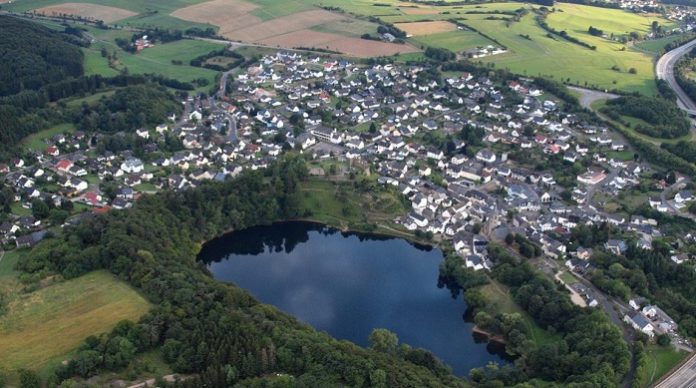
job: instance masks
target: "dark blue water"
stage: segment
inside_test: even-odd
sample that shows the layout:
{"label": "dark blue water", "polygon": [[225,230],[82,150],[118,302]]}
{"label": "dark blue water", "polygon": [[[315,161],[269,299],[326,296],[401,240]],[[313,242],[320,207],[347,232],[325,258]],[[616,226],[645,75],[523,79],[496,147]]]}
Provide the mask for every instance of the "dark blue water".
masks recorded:
{"label": "dark blue water", "polygon": [[337,338],[349,340],[361,346],[368,346],[368,337],[373,328],[387,328],[398,335],[400,342],[427,349],[453,368],[455,375],[466,376],[471,368],[485,366],[489,361],[504,362],[500,345],[484,343],[472,335],[473,324],[463,320],[466,306],[461,297],[454,299],[448,289],[438,287],[439,265],[442,259],[441,251],[413,245],[404,240],[352,233],[343,233],[338,230],[304,222],[289,222],[237,231],[211,241],[204,246],[199,258],[208,263],[210,270],[216,279],[233,283],[249,291],[260,301],[271,304],[320,330],[325,331]]}

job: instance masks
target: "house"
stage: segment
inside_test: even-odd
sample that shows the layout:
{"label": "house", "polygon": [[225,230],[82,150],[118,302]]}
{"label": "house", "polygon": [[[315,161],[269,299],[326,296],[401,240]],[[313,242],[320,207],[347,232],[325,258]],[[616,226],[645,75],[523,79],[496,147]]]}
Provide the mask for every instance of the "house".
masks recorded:
{"label": "house", "polygon": [[626,242],[622,240],[618,240],[613,239],[609,240],[605,243],[605,249],[610,252],[616,255],[620,255],[624,253],[628,248]]}
{"label": "house", "polygon": [[642,314],[638,312],[632,312],[624,316],[623,320],[628,324],[638,331],[642,332],[650,337],[654,337],[654,327],[646,317]]}
{"label": "house", "polygon": [[149,139],[150,135],[149,136],[149,131],[143,128],[141,128],[136,130],[136,135],[144,139]]}
{"label": "house", "polygon": [[132,203],[129,202],[122,198],[115,198],[113,202],[112,201],[112,206],[114,209],[121,210],[126,209],[132,207]]}
{"label": "house", "polygon": [[465,263],[466,267],[472,269],[476,271],[483,269],[489,269],[485,259],[482,256],[478,255],[468,255],[465,259]]}
{"label": "house", "polygon": [[66,159],[61,159],[55,164],[55,168],[59,171],[66,173],[68,173],[70,169],[73,165],[73,161]]}
{"label": "house", "polygon": [[43,231],[38,231],[27,235],[18,237],[15,241],[17,248],[30,248],[34,246],[40,242],[44,238],[48,231],[42,230]]}
{"label": "house", "polygon": [[581,175],[577,176],[578,182],[588,185],[596,185],[602,181],[606,178],[606,174],[604,170],[598,169],[588,169],[588,171]]}
{"label": "house", "polygon": [[136,158],[128,158],[122,163],[120,168],[126,173],[138,173],[143,171],[144,169],[144,165],[142,161],[140,159]]}
{"label": "house", "polygon": [[295,142],[295,144],[300,146],[303,150],[308,148],[316,144],[316,140],[314,136],[310,134],[305,132],[296,137]]}
{"label": "house", "polygon": [[496,161],[496,155],[491,151],[487,149],[483,149],[479,151],[478,151],[476,155],[476,159],[482,162],[488,163],[492,163]]}
{"label": "house", "polygon": [[683,190],[676,194],[674,198],[675,202],[679,203],[680,204],[690,201],[694,200],[694,197],[690,191]]}

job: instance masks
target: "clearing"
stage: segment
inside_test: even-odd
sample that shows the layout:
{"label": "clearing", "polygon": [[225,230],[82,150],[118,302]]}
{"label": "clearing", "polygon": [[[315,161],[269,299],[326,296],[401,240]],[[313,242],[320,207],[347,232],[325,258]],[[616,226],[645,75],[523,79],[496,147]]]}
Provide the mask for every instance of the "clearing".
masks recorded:
{"label": "clearing", "polygon": [[35,10],[36,13],[48,16],[59,16],[70,15],[77,16],[91,20],[99,21],[100,20],[106,23],[110,23],[130,17],[134,16],[138,13],[126,9],[109,6],[87,3],[63,3],[56,5],[44,7]]}
{"label": "clearing", "polygon": [[451,22],[445,21],[425,21],[423,22],[396,23],[395,26],[410,35],[415,36],[434,34],[439,33],[457,30],[457,26]]}
{"label": "clearing", "polygon": [[[34,369],[39,369],[46,363],[75,349],[88,335],[97,335],[108,331],[121,320],[129,320],[136,321],[150,309],[150,305],[140,294],[105,271],[96,271],[75,279],[60,282],[24,295],[19,284],[11,280],[0,278],[0,286],[15,285],[8,304],[8,312],[0,318],[0,365],[9,370],[22,367]],[[10,256],[9,262],[16,261],[17,257]]]}

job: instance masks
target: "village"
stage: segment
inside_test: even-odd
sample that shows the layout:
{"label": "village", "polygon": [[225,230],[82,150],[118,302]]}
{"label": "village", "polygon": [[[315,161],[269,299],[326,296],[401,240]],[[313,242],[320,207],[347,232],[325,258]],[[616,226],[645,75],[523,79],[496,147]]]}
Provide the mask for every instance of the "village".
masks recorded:
{"label": "village", "polygon": [[[143,128],[130,135],[141,144],[140,151],[112,152],[96,146],[100,141],[78,131],[52,136],[42,151],[0,166],[5,181],[21,211],[0,226],[0,236],[6,246],[32,247],[53,228],[78,221],[92,214],[129,208],[141,195],[164,190],[185,190],[207,182],[227,180],[246,169],[263,169],[282,153],[290,149],[312,157],[312,175],[331,175],[321,164],[329,159],[347,166],[334,174],[360,173],[374,178],[386,190],[394,190],[409,200],[411,212],[393,221],[395,225],[452,247],[471,270],[488,270],[493,266],[486,252],[489,241],[503,241],[511,235],[540,247],[544,260],[558,271],[566,269],[581,279],[592,270],[592,249],[561,242],[578,225],[612,225],[613,236],[600,248],[616,255],[623,254],[631,244],[643,250],[652,250],[652,240],[663,236],[657,220],[637,215],[626,217],[619,208],[604,205],[617,198],[632,198],[644,191],[656,194],[647,199],[651,208],[666,214],[693,217],[683,208],[696,199],[687,188],[689,179],[676,173],[669,183],[648,164],[635,157],[623,140],[603,127],[587,123],[580,115],[564,111],[562,101],[524,79],[499,84],[487,77],[466,72],[446,72],[440,77],[424,67],[390,64],[358,65],[343,59],[308,57],[295,52],[281,52],[266,56],[248,69],[223,74],[216,96],[191,96],[183,101],[183,114],[153,128]],[[650,336],[657,332],[677,337],[674,321],[657,307],[643,303],[627,306],[614,297],[605,297],[604,308],[618,309],[626,315],[618,318]],[[30,209],[37,199],[65,210],[82,209],[66,219],[37,218]],[[584,297],[583,305],[594,306],[601,293],[585,280],[578,294]],[[691,259],[686,250],[676,249],[694,241],[694,235],[680,237],[671,260],[678,264]],[[162,148],[174,138],[174,147]],[[676,337],[675,342],[689,346]]]}

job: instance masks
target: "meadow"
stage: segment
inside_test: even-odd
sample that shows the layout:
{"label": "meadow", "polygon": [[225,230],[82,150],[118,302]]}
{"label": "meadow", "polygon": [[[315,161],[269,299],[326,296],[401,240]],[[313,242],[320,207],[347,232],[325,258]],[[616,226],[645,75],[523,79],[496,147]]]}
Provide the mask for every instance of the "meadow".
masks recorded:
{"label": "meadow", "polygon": [[[277,46],[326,48],[357,56],[388,55],[398,52],[401,60],[421,58],[423,54],[411,51],[429,46],[444,48],[460,53],[476,47],[499,43],[509,49],[506,53],[478,59],[521,75],[537,76],[541,75],[581,86],[609,90],[613,89],[650,94],[655,94],[653,59],[671,38],[642,42],[634,46],[616,41],[633,33],[644,35],[651,31],[651,22],[656,21],[666,28],[671,28],[674,24],[657,16],[646,16],[618,10],[563,3],[556,4],[546,20],[549,25],[597,48],[592,50],[567,41],[557,36],[551,36],[538,25],[532,11],[517,22],[508,20],[516,10],[538,8],[524,3],[494,3],[463,5],[433,5],[397,0],[350,0],[323,0],[319,3],[309,0],[232,0],[228,1],[174,0],[136,1],[93,0],[94,4],[116,6],[139,14],[115,23],[144,26],[153,25],[168,28],[185,28],[191,26],[212,27],[231,39]],[[455,30],[449,31],[433,29],[432,33],[420,33],[407,40],[414,47],[359,40],[359,35],[376,33],[377,26],[368,17],[376,17],[385,22],[392,23],[457,20],[481,32]],[[118,59],[132,72],[147,72],[156,64],[159,72],[170,77],[189,80],[201,77],[212,79],[205,70],[185,66],[177,68],[170,61],[176,56],[166,48],[147,50],[133,58],[123,53]],[[113,76],[117,71],[109,67],[107,62],[92,51],[85,61],[89,72]],[[61,0],[27,0],[7,5],[10,10],[20,11],[61,4]],[[179,57],[187,56],[192,47],[184,44],[175,51]],[[590,26],[603,30],[606,37],[592,36],[587,32]],[[341,9],[332,16],[318,6]],[[96,51],[103,46],[101,42],[95,45]]]}
{"label": "meadow", "polygon": [[[196,67],[189,66],[190,60],[214,50],[225,48],[222,44],[201,41],[187,40],[181,40],[163,44],[155,44],[153,48],[148,48],[137,53],[128,53],[119,48],[113,41],[117,38],[129,38],[133,33],[122,31],[93,29],[92,31],[98,41],[85,50],[85,74],[98,74],[106,76],[114,76],[127,67],[129,74],[157,73],[166,77],[188,82],[192,82],[200,78],[208,80],[208,85],[198,88],[199,91],[207,91],[214,86],[217,71]],[[109,60],[101,55],[102,48],[116,53],[117,60],[113,67],[109,66]],[[182,61],[180,65],[175,64],[171,61]]]}
{"label": "meadow", "polygon": [[8,252],[0,263],[0,287],[6,290],[9,297],[8,311],[0,318],[0,365],[9,372],[21,367],[39,370],[47,363],[53,362],[77,348],[87,336],[107,332],[121,320],[136,320],[150,309],[149,303],[133,289],[110,274],[102,271],[93,272],[78,278],[56,283],[29,293],[22,293],[20,284],[14,279],[13,272],[8,266],[21,259],[21,253]]}

